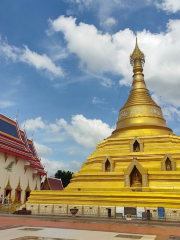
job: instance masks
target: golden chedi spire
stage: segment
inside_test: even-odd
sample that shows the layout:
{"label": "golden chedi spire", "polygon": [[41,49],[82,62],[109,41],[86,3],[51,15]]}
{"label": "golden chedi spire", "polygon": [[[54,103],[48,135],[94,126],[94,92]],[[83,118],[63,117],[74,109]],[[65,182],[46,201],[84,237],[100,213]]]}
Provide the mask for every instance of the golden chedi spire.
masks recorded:
{"label": "golden chedi spire", "polygon": [[165,130],[172,132],[172,129],[167,128],[165,119],[164,119],[161,108],[155,103],[151,97],[144,81],[143,66],[145,62],[145,56],[143,52],[139,49],[137,41],[137,35],[136,37],[136,43],[135,48],[133,52],[130,56],[130,62],[133,67],[133,81],[128,99],[124,106],[120,109],[119,116],[116,129],[114,132],[127,129],[139,129],[146,128],[157,129],[157,128]]}

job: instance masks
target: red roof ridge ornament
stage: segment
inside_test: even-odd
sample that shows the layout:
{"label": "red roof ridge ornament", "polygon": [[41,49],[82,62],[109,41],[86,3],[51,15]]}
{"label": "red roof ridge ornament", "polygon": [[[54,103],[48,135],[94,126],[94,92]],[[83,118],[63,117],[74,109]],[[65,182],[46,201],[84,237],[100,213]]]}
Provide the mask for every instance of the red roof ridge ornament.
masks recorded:
{"label": "red roof ridge ornament", "polygon": [[17,121],[17,118],[19,114],[19,108],[17,111],[17,114],[14,120],[15,121]]}
{"label": "red roof ridge ornament", "polygon": [[30,140],[32,140],[33,139],[34,129],[31,135]]}

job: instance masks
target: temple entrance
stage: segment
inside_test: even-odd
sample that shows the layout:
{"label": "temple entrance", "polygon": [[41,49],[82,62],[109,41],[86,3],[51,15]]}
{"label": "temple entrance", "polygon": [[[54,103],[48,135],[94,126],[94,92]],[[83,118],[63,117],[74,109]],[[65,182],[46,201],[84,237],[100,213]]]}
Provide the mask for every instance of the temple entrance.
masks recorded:
{"label": "temple entrance", "polygon": [[130,175],[130,186],[133,187],[142,187],[142,176],[141,174],[136,167],[135,165]]}
{"label": "temple entrance", "polygon": [[167,171],[171,171],[172,170],[172,166],[171,161],[168,157],[165,162],[165,166]]}
{"label": "temple entrance", "polygon": [[133,145],[133,151],[135,152],[139,152],[140,150],[140,145],[137,140],[136,140]]}
{"label": "temple entrance", "polygon": [[11,196],[11,190],[7,189],[5,191],[5,196],[6,198],[9,194],[9,199]]}
{"label": "temple entrance", "polygon": [[108,159],[107,160],[105,164],[105,170],[106,172],[110,172],[110,163]]}

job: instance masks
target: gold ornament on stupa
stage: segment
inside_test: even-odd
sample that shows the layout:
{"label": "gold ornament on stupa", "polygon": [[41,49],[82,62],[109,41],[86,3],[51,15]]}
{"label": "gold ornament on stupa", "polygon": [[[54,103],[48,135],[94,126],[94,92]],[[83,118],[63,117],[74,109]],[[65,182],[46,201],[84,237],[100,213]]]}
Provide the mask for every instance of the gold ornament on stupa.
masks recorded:
{"label": "gold ornament on stupa", "polygon": [[145,59],[144,53],[139,49],[136,36],[136,43],[134,51],[130,56],[130,62],[133,67],[133,80],[128,100],[120,110],[116,128],[109,137],[98,144],[95,151],[91,154],[83,164],[81,169],[78,173],[74,174],[70,184],[62,191],[32,191],[28,203],[31,204],[56,204],[92,206],[123,206],[130,207],[134,206],[151,208],[161,206],[167,208],[176,208],[180,210],[180,137],[175,135],[167,126],[160,107],[155,103],[151,97],[144,81],[143,66]]}

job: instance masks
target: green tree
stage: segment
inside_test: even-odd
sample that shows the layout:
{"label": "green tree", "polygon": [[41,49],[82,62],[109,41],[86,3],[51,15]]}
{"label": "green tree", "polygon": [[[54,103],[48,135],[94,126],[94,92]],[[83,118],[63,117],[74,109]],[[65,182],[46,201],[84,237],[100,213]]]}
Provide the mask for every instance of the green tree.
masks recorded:
{"label": "green tree", "polygon": [[61,178],[63,185],[64,188],[69,184],[73,174],[73,172],[67,171],[58,170],[55,174],[54,177],[59,179],[60,178]]}

